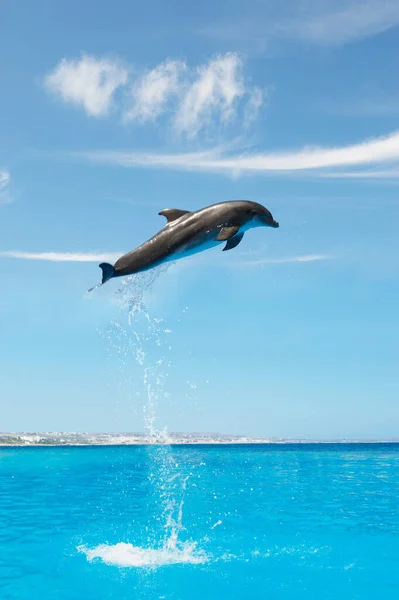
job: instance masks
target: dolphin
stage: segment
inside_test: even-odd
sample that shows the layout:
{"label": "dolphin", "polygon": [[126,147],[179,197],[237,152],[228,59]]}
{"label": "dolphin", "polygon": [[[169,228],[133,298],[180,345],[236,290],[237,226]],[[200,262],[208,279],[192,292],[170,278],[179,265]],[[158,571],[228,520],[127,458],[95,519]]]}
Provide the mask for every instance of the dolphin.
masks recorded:
{"label": "dolphin", "polygon": [[252,201],[244,200],[235,200],[218,203],[193,212],[185,210],[170,208],[162,210],[158,214],[166,218],[167,223],[157,234],[137,248],[120,257],[115,264],[102,263],[98,266],[102,269],[102,280],[101,285],[115,277],[126,276],[151,269],[164,263],[176,260],[197,253],[225,242],[224,251],[233,249],[240,243],[246,230],[257,227],[263,226],[275,228],[279,227],[269,210],[260,204]]}

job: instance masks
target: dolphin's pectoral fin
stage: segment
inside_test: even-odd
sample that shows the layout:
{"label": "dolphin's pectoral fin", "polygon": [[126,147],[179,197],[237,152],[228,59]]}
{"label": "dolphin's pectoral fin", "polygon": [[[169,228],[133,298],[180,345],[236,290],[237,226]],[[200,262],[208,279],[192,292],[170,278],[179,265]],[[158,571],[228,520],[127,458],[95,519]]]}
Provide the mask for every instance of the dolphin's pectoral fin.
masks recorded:
{"label": "dolphin's pectoral fin", "polygon": [[161,211],[158,214],[166,217],[168,223],[174,221],[178,219],[184,215],[190,212],[191,211],[176,209],[165,209]]}
{"label": "dolphin's pectoral fin", "polygon": [[244,231],[243,233],[239,233],[234,236],[228,240],[224,248],[223,247],[223,251],[229,250],[235,248],[241,241],[244,235]]}
{"label": "dolphin's pectoral fin", "polygon": [[223,241],[227,240],[231,238],[237,234],[239,230],[239,226],[230,226],[228,227],[222,227],[219,233],[215,239],[215,241]]}

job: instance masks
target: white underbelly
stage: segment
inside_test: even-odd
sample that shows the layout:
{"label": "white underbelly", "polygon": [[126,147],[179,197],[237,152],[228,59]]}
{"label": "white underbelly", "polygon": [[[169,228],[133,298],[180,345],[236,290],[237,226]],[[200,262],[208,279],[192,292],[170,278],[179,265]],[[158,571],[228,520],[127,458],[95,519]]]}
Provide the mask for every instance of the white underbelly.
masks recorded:
{"label": "white underbelly", "polygon": [[226,242],[216,241],[214,239],[210,239],[205,241],[202,243],[197,244],[193,246],[183,247],[167,257],[164,262],[168,262],[191,256],[206,250],[217,246]]}
{"label": "white underbelly", "polygon": [[[175,252],[164,259],[162,262],[172,262],[185,257],[191,256],[206,250],[217,246],[226,244],[226,240],[220,241],[216,241],[213,236],[197,244],[187,244],[186,246],[179,249]],[[249,229],[259,226],[258,222],[252,220],[240,227],[239,233],[243,233]],[[213,235],[217,236],[217,232]]]}

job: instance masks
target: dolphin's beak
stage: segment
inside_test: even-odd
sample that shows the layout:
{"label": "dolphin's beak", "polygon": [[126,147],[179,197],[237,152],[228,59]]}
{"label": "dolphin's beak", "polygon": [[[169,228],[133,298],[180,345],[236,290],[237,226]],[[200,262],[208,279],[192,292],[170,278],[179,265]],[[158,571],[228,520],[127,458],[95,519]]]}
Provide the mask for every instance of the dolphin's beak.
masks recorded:
{"label": "dolphin's beak", "polygon": [[273,220],[272,225],[273,228],[279,228],[279,223]]}

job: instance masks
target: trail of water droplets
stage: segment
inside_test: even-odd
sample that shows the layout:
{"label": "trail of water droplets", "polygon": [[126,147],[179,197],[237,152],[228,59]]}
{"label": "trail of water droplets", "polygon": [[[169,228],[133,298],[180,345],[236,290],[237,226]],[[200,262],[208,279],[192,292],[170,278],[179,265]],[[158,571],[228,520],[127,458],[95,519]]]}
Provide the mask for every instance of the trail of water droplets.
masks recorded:
{"label": "trail of water droplets", "polygon": [[[167,401],[169,395],[165,388],[165,384],[171,364],[169,356],[171,349],[168,338],[171,332],[162,320],[151,316],[144,300],[145,293],[150,290],[156,280],[169,266],[165,266],[145,273],[135,275],[123,280],[116,294],[115,301],[122,313],[122,320],[114,320],[105,333],[110,353],[118,357],[117,381],[134,390],[136,397],[140,398],[140,384],[143,400],[142,405],[145,440],[151,444],[147,448],[150,466],[149,475],[152,491],[149,507],[157,511],[156,519],[158,526],[155,539],[149,540],[149,548],[142,548],[121,542],[113,546],[102,545],[92,550],[80,547],[90,561],[97,557],[109,564],[117,564],[121,566],[157,566],[182,562],[200,563],[208,561],[206,555],[197,549],[195,543],[187,541],[183,543],[179,537],[184,530],[183,523],[184,496],[191,473],[183,472],[174,456],[169,443],[167,429],[159,427],[158,408],[159,404]],[[131,390],[129,396],[132,401]]]}
{"label": "trail of water droplets", "polygon": [[167,267],[163,267],[135,275],[123,280],[115,295],[115,302],[122,315],[121,319],[113,320],[110,325],[104,333],[107,342],[109,355],[112,360],[117,357],[117,366],[114,374],[115,384],[119,387],[121,394],[127,397],[132,408],[137,408],[140,398],[143,413],[146,442],[163,442],[164,433],[157,427],[157,405],[169,396],[164,387],[165,380],[170,363],[168,356],[171,347],[166,344],[166,338],[170,330],[166,331],[162,320],[151,316],[144,300],[145,293],[150,290],[155,281]]}

